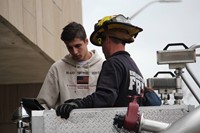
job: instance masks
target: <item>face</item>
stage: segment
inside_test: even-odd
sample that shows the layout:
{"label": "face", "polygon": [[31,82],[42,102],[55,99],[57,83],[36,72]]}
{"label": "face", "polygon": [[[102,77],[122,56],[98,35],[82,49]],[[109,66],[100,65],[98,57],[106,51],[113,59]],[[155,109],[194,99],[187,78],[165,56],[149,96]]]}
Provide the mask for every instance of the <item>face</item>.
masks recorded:
{"label": "face", "polygon": [[109,52],[110,54],[109,49],[110,49],[109,46],[111,45],[108,45],[108,38],[107,36],[104,40],[103,38],[102,45],[102,50],[106,59],[110,56]]}
{"label": "face", "polygon": [[88,39],[84,39],[86,40],[84,41],[78,38],[75,38],[73,41],[69,42],[65,42],[66,45],[70,54],[71,54],[73,59],[77,61],[83,61],[88,59],[86,59],[87,57],[88,51],[87,47],[88,43]]}

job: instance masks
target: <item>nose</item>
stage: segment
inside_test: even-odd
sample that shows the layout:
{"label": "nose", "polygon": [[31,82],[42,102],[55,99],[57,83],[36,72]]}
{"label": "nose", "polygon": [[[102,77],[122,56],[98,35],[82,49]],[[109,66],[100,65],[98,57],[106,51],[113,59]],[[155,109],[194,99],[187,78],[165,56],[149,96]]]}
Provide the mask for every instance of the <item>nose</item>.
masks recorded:
{"label": "nose", "polygon": [[73,54],[77,54],[78,52],[79,51],[75,48],[72,49]]}

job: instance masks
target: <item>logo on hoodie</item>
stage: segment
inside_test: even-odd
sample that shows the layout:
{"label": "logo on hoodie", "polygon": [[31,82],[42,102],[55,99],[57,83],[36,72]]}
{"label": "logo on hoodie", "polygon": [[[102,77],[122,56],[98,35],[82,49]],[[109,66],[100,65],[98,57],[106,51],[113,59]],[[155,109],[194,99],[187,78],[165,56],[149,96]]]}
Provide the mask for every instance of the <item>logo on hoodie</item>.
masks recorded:
{"label": "logo on hoodie", "polygon": [[77,76],[77,84],[88,84],[89,82],[89,76]]}

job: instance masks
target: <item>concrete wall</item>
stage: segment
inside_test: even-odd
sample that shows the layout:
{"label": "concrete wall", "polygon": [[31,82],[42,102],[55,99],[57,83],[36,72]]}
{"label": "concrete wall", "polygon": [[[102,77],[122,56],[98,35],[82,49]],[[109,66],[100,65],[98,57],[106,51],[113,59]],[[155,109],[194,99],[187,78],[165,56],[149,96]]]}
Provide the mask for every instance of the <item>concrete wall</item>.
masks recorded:
{"label": "concrete wall", "polygon": [[[50,59],[50,62],[46,56],[42,59],[41,55],[46,55],[51,58],[55,61],[63,57],[68,53],[68,52],[64,44],[60,39],[60,35],[63,27],[67,24],[72,21],[76,21],[82,24],[82,7],[81,0],[0,0],[0,18],[1,23],[0,24],[0,36],[1,40],[0,42],[1,54],[0,63],[1,61],[0,70],[0,133],[17,133],[17,124],[12,122],[11,119],[14,111],[18,108],[20,100],[25,97],[30,98],[35,98],[40,90],[43,80],[52,62]],[[27,56],[29,51],[36,50],[36,53],[32,52],[31,56]],[[22,38],[22,33],[28,40]],[[10,34],[10,33],[15,33],[13,38]],[[46,59],[47,64],[41,60]],[[6,19],[10,24],[3,20]],[[32,44],[36,47],[38,48],[33,48]],[[15,40],[23,40],[22,42]],[[32,43],[28,43],[30,39]],[[21,65],[18,68],[17,65]],[[4,29],[2,28],[8,26]]]}
{"label": "concrete wall", "polygon": [[72,21],[76,21],[82,23],[82,7],[81,0],[1,0],[0,3],[0,14],[5,18],[12,24],[21,32],[35,44],[40,47],[43,51],[53,59],[55,60],[59,59],[64,56],[67,52],[67,50],[64,44],[60,39],[60,35],[62,31],[62,28],[68,23]]}

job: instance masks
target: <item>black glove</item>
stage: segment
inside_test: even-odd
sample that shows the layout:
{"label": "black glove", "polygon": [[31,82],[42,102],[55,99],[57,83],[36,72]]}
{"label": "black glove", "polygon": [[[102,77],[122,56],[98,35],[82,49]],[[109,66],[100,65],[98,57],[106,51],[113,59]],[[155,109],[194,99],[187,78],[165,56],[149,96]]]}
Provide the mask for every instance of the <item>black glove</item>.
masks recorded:
{"label": "black glove", "polygon": [[61,118],[65,118],[65,119],[69,118],[70,113],[73,109],[78,108],[78,105],[76,103],[72,102],[70,102],[62,104],[57,107],[56,112],[57,116],[61,116]]}

